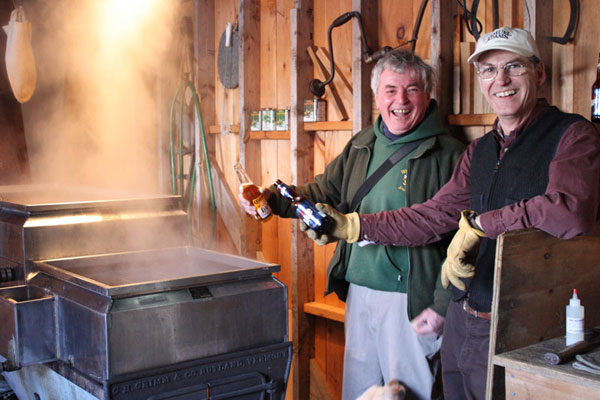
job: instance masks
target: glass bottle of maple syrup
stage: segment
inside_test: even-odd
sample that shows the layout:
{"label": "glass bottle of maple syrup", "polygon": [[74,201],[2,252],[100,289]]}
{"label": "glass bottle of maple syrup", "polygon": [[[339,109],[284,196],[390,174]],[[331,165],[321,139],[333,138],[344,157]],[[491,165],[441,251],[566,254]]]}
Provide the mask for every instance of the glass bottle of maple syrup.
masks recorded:
{"label": "glass bottle of maple syrup", "polygon": [[255,219],[263,222],[268,220],[272,217],[272,213],[265,197],[258,186],[254,184],[243,167],[240,163],[235,163],[234,169],[240,182],[240,189],[242,196],[252,204],[253,204],[256,209]]}

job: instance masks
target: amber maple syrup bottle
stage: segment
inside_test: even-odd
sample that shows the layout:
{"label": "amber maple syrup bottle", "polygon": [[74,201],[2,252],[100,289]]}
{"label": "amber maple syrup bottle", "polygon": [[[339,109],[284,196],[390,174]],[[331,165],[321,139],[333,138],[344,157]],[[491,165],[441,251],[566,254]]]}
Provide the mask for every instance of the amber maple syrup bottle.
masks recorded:
{"label": "amber maple syrup bottle", "polygon": [[243,197],[256,207],[255,219],[263,222],[268,220],[272,217],[272,213],[266,199],[258,186],[252,182],[244,168],[240,163],[235,163],[234,169],[240,182],[240,188]]}
{"label": "amber maple syrup bottle", "polygon": [[591,113],[591,121],[595,123],[600,123],[600,53],[599,55],[597,67],[597,77],[592,87],[592,92]]}

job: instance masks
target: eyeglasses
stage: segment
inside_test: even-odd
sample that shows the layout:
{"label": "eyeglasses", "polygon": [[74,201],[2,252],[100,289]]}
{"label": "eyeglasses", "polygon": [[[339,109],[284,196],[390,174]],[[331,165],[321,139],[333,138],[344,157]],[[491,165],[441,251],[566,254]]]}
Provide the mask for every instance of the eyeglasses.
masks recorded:
{"label": "eyeglasses", "polygon": [[486,80],[491,80],[497,76],[499,68],[503,69],[505,74],[512,77],[521,76],[527,73],[530,63],[515,62],[511,62],[499,67],[488,65],[478,68],[477,72],[481,79]]}

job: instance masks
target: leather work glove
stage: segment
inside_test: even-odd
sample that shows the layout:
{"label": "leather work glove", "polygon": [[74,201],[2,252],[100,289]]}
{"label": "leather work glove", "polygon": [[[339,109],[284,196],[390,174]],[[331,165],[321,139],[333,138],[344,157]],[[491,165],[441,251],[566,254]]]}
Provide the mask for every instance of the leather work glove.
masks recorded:
{"label": "leather work glove", "polygon": [[333,227],[328,234],[319,235],[313,230],[308,228],[304,223],[300,222],[300,229],[307,234],[308,237],[315,241],[318,245],[322,245],[339,240],[344,240],[350,243],[356,242],[358,240],[360,233],[360,219],[358,213],[354,212],[349,214],[343,214],[327,204],[321,203],[317,203],[315,208],[333,218],[334,223]]}
{"label": "leather work glove", "polygon": [[322,246],[336,241],[336,239],[331,236],[324,234],[319,236],[315,231],[311,229],[301,220],[299,222],[299,229],[307,235],[311,239],[320,246]]}
{"label": "leather work glove", "polygon": [[447,251],[447,257],[442,266],[441,277],[442,284],[446,289],[451,282],[457,288],[464,291],[467,286],[458,278],[468,278],[475,276],[475,266],[468,262],[471,260],[478,249],[481,238],[487,235],[482,231],[473,227],[469,221],[468,217],[476,214],[475,212],[467,210],[462,212],[458,230],[451,242]]}
{"label": "leather work glove", "polygon": [[432,335],[440,336],[442,334],[445,318],[434,311],[430,308],[426,308],[416,317],[410,322],[413,329],[417,334],[421,336]]}

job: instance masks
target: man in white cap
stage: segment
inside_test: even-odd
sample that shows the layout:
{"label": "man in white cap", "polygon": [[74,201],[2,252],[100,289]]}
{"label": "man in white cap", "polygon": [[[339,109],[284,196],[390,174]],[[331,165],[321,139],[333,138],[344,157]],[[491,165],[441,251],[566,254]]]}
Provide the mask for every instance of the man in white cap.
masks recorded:
{"label": "man in white cap", "polygon": [[538,89],[545,81],[544,67],[534,40],[528,32],[521,29],[503,27],[482,36],[468,61],[476,66],[481,91],[498,116],[493,129],[485,135],[471,143],[461,156],[451,179],[431,200],[408,207],[366,215],[337,213],[326,206],[317,205],[335,218],[336,227],[328,236],[349,241],[365,240],[382,245],[418,246],[438,240],[458,225],[459,229],[448,248],[447,258],[442,267],[441,279],[444,286],[453,285],[453,299],[448,306],[441,352],[444,393],[446,399],[483,399],[485,394],[496,238],[503,232],[528,228],[537,228],[556,237],[567,239],[591,230],[597,217],[600,192],[600,138],[593,125],[581,116],[562,112],[536,96]]}

